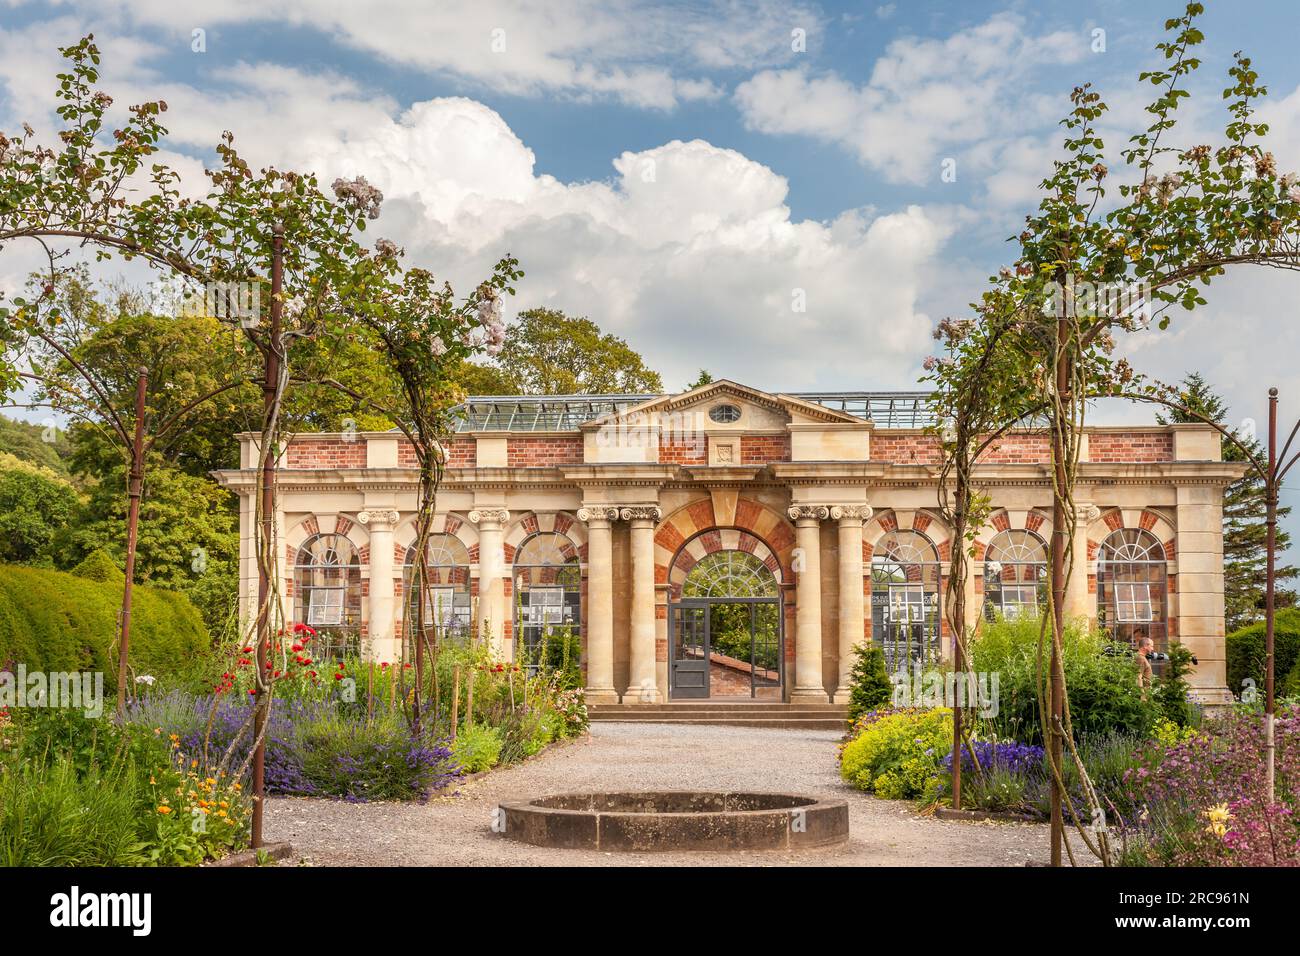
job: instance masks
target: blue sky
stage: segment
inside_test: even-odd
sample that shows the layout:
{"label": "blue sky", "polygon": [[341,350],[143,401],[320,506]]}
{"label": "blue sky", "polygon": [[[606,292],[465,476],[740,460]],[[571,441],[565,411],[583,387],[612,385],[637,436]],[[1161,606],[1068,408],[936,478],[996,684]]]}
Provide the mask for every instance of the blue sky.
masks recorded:
{"label": "blue sky", "polygon": [[[174,160],[195,184],[221,129],[231,128],[250,159],[319,170],[324,176],[365,174],[389,196],[379,233],[402,241],[411,258],[465,286],[506,250],[519,256],[527,273],[517,305],[545,304],[588,316],[633,342],[676,388],[701,366],[762,388],[912,388],[938,318],[961,311],[1006,256],[1005,240],[1034,202],[1034,184],[1047,173],[1070,87],[1092,80],[1112,104],[1112,151],[1142,118],[1138,71],[1151,66],[1164,19],[1182,10],[1178,2],[651,3],[638,0],[378,2],[211,0],[0,0],[0,128],[48,122],[55,46],[91,29],[106,52],[104,86],[124,103],[160,95],[171,102]],[[1148,335],[1124,344],[1141,366],[1166,379],[1200,368],[1227,395],[1237,416],[1262,418],[1264,384],[1282,386],[1287,410],[1300,415],[1300,378],[1294,367],[1296,277],[1235,276],[1212,291],[1209,307],[1162,336]],[[1222,75],[1234,50],[1247,49],[1270,88],[1280,168],[1300,169],[1300,68],[1294,55],[1300,7],[1284,0],[1208,3],[1199,98],[1190,125],[1212,134]],[[20,281],[24,264],[0,261],[0,284]],[[792,49],[793,30],[807,36],[804,50]],[[955,182],[940,177],[948,160],[955,162]],[[791,309],[801,291],[807,311]],[[1101,417],[1132,417],[1110,408]]]}

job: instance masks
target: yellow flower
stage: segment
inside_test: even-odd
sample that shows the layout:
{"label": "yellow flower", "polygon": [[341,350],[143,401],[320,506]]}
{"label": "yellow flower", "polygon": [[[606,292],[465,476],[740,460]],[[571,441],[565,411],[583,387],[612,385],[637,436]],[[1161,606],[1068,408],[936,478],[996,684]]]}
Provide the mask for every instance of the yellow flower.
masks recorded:
{"label": "yellow flower", "polygon": [[1226,803],[1222,803],[1210,807],[1203,813],[1209,822],[1208,831],[1219,837],[1223,837],[1227,831],[1227,824],[1233,817]]}

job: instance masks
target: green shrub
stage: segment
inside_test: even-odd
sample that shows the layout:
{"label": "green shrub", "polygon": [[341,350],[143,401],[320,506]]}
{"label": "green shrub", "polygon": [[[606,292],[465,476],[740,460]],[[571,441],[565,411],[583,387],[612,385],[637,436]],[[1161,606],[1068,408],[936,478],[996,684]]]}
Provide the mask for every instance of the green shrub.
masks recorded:
{"label": "green shrub", "polygon": [[[103,671],[106,687],[116,689],[116,655],[113,649],[122,595],[121,582],[103,582],[68,573],[16,566],[0,566],[0,664],[23,662],[29,670],[56,671]],[[201,619],[191,603],[183,595],[142,586],[134,588],[130,656],[134,672],[162,678],[188,671],[207,649],[208,641]]]}
{"label": "green shrub", "polygon": [[[1104,635],[1071,621],[1064,634],[1062,663],[1065,674],[1071,718],[1076,735],[1118,733],[1147,736],[1160,710],[1154,700],[1144,699],[1138,682],[1136,656],[1128,649],[1107,653],[1110,646]],[[1041,745],[1043,739],[1039,718],[1037,659],[1041,621],[1034,617],[988,622],[971,647],[972,671],[998,675],[998,714],[987,719],[990,731],[999,738]]]}
{"label": "green shrub", "polygon": [[883,648],[873,643],[865,643],[854,647],[855,658],[850,677],[851,690],[847,716],[850,724],[866,713],[888,704],[892,696],[892,685],[887,674]]}
{"label": "green shrub", "polygon": [[408,725],[400,713],[384,710],[368,718],[357,719],[326,708],[318,708],[307,720],[295,721],[293,733],[302,757],[302,776],[311,784],[316,795],[368,801],[421,799],[447,774],[450,752],[438,746],[413,740]]}
{"label": "green shrub", "polygon": [[242,847],[246,841],[251,803],[230,778],[219,780],[193,764],[168,738],[133,724],[120,727],[108,718],[93,720],[76,710],[21,709],[0,744],[0,866],[194,865]]}
{"label": "green shrub", "polygon": [[1152,690],[1152,697],[1160,713],[1160,717],[1181,727],[1192,726],[1196,717],[1196,712],[1189,698],[1190,686],[1186,678],[1193,668],[1193,655],[1188,648],[1180,644],[1173,644],[1169,650],[1169,661],[1165,663],[1162,674],[1155,679]]}
{"label": "green shrub", "polygon": [[[1230,633],[1226,639],[1227,675],[1229,690],[1240,696],[1248,681],[1253,681],[1258,693],[1263,696],[1265,684],[1265,623],[1260,621]],[[1300,609],[1287,609],[1277,611],[1275,617],[1275,678],[1278,683],[1277,691],[1281,693],[1300,693]],[[1283,686],[1291,687],[1293,674],[1295,678],[1295,690],[1283,690]]]}
{"label": "green shrub", "polygon": [[0,774],[0,866],[117,866],[142,865],[149,862],[145,845],[140,838],[140,812],[144,799],[137,776],[122,768],[106,773],[95,770],[81,775],[70,758],[57,756],[50,764],[28,763],[9,773]]}
{"label": "green shrub", "polygon": [[888,799],[913,798],[932,800],[937,797],[940,780],[940,761],[950,751],[953,730],[951,710],[944,708],[929,710],[904,710],[884,714],[864,725],[859,735],[844,745],[841,754],[841,776],[848,782],[858,788]]}
{"label": "green shrub", "polygon": [[460,730],[456,740],[452,746],[452,751],[458,764],[466,773],[476,773],[491,769],[498,763],[503,745],[503,735],[497,727],[476,723]]}

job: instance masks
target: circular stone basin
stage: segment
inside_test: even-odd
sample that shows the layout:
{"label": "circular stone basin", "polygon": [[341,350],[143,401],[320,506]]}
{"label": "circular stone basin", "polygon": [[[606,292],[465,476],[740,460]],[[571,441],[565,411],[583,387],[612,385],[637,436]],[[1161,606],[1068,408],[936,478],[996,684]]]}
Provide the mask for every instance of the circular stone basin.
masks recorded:
{"label": "circular stone basin", "polygon": [[848,838],[848,802],[787,793],[684,791],[635,791],[629,792],[558,794],[521,802],[502,803],[499,820],[505,836],[534,845],[561,848],[612,851],[731,850],[770,850],[811,848],[842,842]]}

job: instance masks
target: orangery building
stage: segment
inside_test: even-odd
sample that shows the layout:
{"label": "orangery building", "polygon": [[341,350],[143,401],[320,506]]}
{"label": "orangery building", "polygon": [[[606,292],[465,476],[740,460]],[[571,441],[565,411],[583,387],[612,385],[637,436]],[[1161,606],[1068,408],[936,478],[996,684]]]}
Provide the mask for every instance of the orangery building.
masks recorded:
{"label": "orangery building", "polygon": [[[426,620],[442,640],[488,640],[499,657],[530,666],[558,639],[580,648],[589,701],[631,703],[729,697],[818,702],[846,701],[853,646],[869,640],[882,646],[889,668],[937,660],[952,651],[942,602],[953,540],[936,507],[940,453],[924,393],[770,393],[722,380],[674,395],[588,395],[471,398],[460,410],[430,541]],[[1242,467],[1221,461],[1219,436],[1206,425],[1089,427],[1081,447],[1067,612],[1130,642],[1150,636],[1160,650],[1179,641],[1195,653],[1194,693],[1207,704],[1226,701],[1222,544],[1222,493]],[[280,458],[275,526],[281,563],[277,582],[288,615],[317,629],[323,640],[383,662],[408,654],[416,607],[411,587],[417,476],[413,449],[396,431],[293,435]],[[1045,609],[1051,511],[1048,435],[1028,428],[1003,437],[979,464],[976,478],[995,508],[974,544],[967,613],[1013,617]],[[245,615],[256,607],[257,571],[253,547],[257,453],[254,435],[242,435],[241,468],[217,474],[241,499],[241,587]]]}

